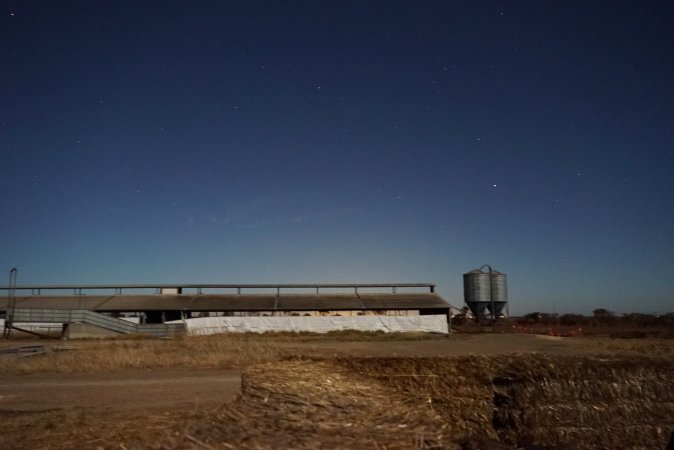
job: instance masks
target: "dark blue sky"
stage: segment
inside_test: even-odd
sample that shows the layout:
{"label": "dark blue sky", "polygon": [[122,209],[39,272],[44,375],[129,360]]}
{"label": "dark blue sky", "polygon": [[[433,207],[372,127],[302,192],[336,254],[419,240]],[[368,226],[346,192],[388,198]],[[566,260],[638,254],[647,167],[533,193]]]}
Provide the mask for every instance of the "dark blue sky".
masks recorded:
{"label": "dark blue sky", "polygon": [[252,282],[437,282],[440,294],[457,306],[463,304],[461,273],[487,263],[508,274],[512,312],[547,311],[587,313],[597,307],[625,311],[664,312],[674,308],[674,1],[306,1],[270,2],[3,1],[0,5],[0,202],[0,267],[19,267],[19,283]]}

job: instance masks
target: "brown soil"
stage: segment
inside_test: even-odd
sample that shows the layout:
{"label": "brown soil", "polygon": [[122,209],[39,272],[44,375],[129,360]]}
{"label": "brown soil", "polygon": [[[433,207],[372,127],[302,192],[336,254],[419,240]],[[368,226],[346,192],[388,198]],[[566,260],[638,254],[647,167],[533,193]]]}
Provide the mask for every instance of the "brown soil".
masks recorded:
{"label": "brown soil", "polygon": [[241,373],[230,370],[198,370],[164,369],[142,370],[131,369],[120,371],[87,373],[89,374],[59,374],[43,373],[3,376],[0,386],[0,411],[33,412],[54,410],[81,409],[91,413],[105,413],[111,411],[124,411],[136,409],[156,410],[177,409],[187,410],[216,407],[221,404],[235,399],[240,387]]}

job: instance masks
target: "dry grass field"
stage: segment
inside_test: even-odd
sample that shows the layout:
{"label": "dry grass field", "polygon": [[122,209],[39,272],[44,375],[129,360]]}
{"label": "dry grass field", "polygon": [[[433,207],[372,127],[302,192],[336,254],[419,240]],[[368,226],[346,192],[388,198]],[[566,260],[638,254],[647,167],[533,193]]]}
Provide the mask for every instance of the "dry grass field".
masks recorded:
{"label": "dry grass field", "polygon": [[128,339],[77,341],[4,341],[0,347],[45,344],[45,351],[32,357],[0,356],[0,448],[5,449],[260,448],[443,448],[451,449],[580,448],[665,448],[674,426],[674,340],[661,338],[617,339],[601,336],[567,338],[524,334],[483,333],[440,336],[419,334],[335,333],[326,336],[281,334],[268,335],[227,335],[165,339]]}
{"label": "dry grass field", "polygon": [[[181,336],[174,339],[149,339],[136,336],[118,339],[78,341],[65,345],[60,341],[39,341],[48,347],[44,355],[17,360],[0,358],[0,374],[26,374],[40,372],[62,372],[66,373],[79,372],[104,371],[127,369],[176,368],[191,369],[226,368],[240,368],[260,362],[272,360],[279,355],[279,347],[273,337],[237,334],[196,337]],[[14,341],[14,345],[20,345],[22,341]]]}

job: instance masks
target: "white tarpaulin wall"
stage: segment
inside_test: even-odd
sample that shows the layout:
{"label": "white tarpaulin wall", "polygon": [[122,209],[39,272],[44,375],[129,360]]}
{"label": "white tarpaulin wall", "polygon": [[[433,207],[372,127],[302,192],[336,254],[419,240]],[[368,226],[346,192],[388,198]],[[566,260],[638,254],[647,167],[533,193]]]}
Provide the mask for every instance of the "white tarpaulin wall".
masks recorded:
{"label": "white tarpaulin wall", "polygon": [[187,333],[194,335],[204,335],[228,332],[252,332],[261,333],[271,331],[313,332],[322,333],[345,330],[396,332],[425,332],[448,333],[447,317],[443,315],[420,315],[416,316],[321,316],[317,317],[295,316],[273,317],[215,317],[186,319]]}

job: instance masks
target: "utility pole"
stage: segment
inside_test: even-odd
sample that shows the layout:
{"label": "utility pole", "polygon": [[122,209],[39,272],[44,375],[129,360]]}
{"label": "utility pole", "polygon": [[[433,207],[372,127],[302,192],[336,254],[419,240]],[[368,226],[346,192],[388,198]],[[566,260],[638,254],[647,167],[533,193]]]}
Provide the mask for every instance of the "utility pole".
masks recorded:
{"label": "utility pole", "polygon": [[17,272],[18,272],[16,266],[10,270],[9,278],[8,293],[8,297],[7,308],[5,316],[5,323],[3,335],[4,338],[9,339],[11,335],[11,330],[13,326],[14,313],[15,309],[15,305]]}

